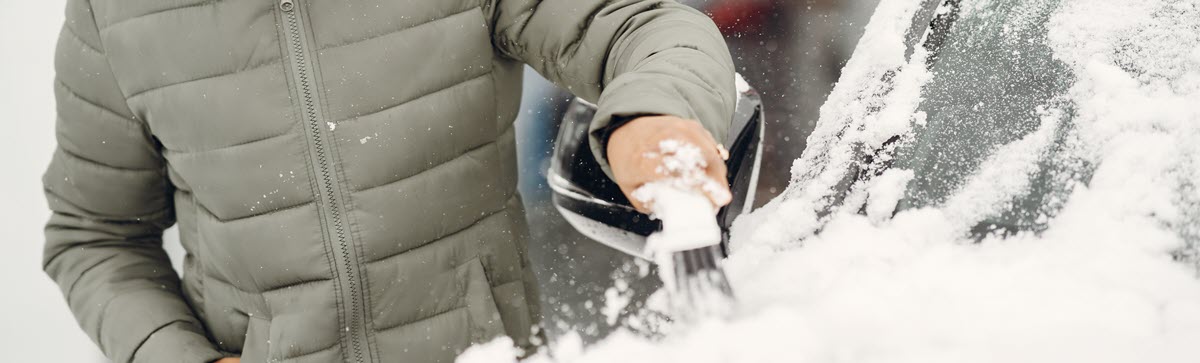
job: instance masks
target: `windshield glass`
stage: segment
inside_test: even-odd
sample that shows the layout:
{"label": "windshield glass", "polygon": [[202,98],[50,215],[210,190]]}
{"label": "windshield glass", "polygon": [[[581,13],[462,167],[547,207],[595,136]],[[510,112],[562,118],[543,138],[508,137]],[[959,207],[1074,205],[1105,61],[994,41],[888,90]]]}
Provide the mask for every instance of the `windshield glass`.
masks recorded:
{"label": "windshield glass", "polygon": [[1070,238],[1093,239],[1092,230],[1078,228],[1093,223],[1112,223],[1113,230],[1141,230],[1136,236],[1170,234],[1176,257],[1193,261],[1200,234],[1200,194],[1195,186],[1200,174],[1200,68],[1200,4],[1186,0],[1129,1],[1103,0],[1104,5],[1082,0],[924,0],[882,4],[822,112],[804,155],[792,166],[793,181],[781,197],[758,216],[770,216],[778,207],[813,211],[810,217],[790,219],[780,240],[800,240],[827,232],[830,224],[860,215],[875,223],[912,218],[930,218],[949,238],[975,242],[1029,232],[1037,235],[1073,232]]}
{"label": "windshield glass", "polygon": [[914,176],[899,210],[944,204],[986,161],[1003,147],[1025,138],[1036,138],[1035,134],[1040,128],[1051,137],[1028,141],[1018,152],[1035,154],[1040,167],[1025,176],[1033,182],[1007,206],[994,212],[978,227],[985,230],[1000,228],[1007,230],[1041,229],[1039,216],[1053,212],[1054,206],[1046,203],[1047,195],[1064,192],[1065,185],[1054,185],[1052,176],[1066,172],[1088,173],[1078,165],[1064,165],[1054,162],[1059,155],[1047,149],[1066,141],[1062,134],[1070,123],[1072,105],[1065,95],[1074,78],[1065,64],[1055,58],[1049,45],[1047,26],[1059,0],[1033,0],[1029,1],[969,1],[957,10],[957,20],[948,30],[942,47],[929,56],[930,79],[921,92],[922,101],[914,117],[913,140],[901,147],[897,155],[896,167],[914,171]]}

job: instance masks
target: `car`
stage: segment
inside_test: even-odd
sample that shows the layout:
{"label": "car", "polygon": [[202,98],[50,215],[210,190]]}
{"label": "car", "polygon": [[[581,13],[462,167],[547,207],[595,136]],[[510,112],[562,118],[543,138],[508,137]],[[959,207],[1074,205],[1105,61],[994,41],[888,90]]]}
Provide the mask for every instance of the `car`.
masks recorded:
{"label": "car", "polygon": [[[1195,29],[1196,3],[1157,0],[1131,7],[1149,9],[1147,17],[1109,26],[1096,26],[1100,34],[1083,33],[1076,22],[1092,13],[1120,17],[1101,10],[1087,10],[1077,1],[1043,0],[998,1],[928,0],[882,3],[871,26],[893,30],[866,35],[822,111],[821,119],[802,158],[793,167],[793,182],[777,203],[803,203],[812,208],[818,221],[790,234],[793,239],[818,232],[837,213],[860,214],[882,222],[906,210],[938,209],[960,226],[962,238],[975,241],[1024,233],[1040,234],[1048,229],[1075,192],[1090,188],[1098,168],[1105,162],[1101,142],[1122,137],[1140,137],[1139,121],[1152,128],[1161,118],[1180,131],[1195,131],[1196,111],[1183,109],[1171,114],[1149,113],[1140,118],[1097,106],[1093,97],[1135,96],[1138,91],[1156,93],[1169,105],[1194,94],[1198,38],[1185,29]],[[1165,169],[1160,192],[1175,200],[1157,217],[1186,243],[1176,256],[1192,255],[1199,237],[1200,201],[1195,189],[1196,163],[1186,133],[1167,138],[1178,138],[1175,153],[1182,157],[1170,171]],[[1130,78],[1115,96],[1095,83],[1097,75]],[[1157,84],[1174,85],[1179,94],[1155,90]],[[1189,45],[1192,53],[1166,51]],[[1168,128],[1149,133],[1167,137]],[[908,16],[887,18],[891,10]],[[1148,107],[1144,104],[1132,104],[1130,110]]]}
{"label": "car", "polygon": [[881,0],[856,50],[826,102],[803,155],[792,165],[790,186],[770,203],[737,219],[732,226],[728,258],[722,262],[738,300],[733,318],[668,329],[667,337],[613,337],[583,353],[593,361],[680,361],[711,357],[726,361],[978,361],[982,362],[1135,361],[1195,361],[1195,342],[1200,336],[1200,252],[1200,65],[1200,3],[1190,0]]}

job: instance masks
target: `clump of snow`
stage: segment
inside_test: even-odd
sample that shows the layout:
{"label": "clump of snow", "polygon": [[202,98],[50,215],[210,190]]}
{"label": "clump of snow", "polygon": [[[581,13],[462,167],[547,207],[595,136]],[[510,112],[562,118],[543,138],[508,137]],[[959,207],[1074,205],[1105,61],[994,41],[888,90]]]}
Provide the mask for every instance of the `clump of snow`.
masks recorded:
{"label": "clump of snow", "polygon": [[660,151],[653,153],[648,153],[647,157],[660,157],[661,164],[655,171],[665,175],[695,176],[696,173],[702,171],[707,164],[698,146],[676,139],[667,139],[660,142],[658,146]]}
{"label": "clump of snow", "polygon": [[866,205],[865,212],[873,221],[881,221],[891,217],[891,213],[895,210],[898,202],[903,196],[905,188],[908,183],[914,176],[912,170],[905,170],[895,169],[893,170],[888,170],[873,180],[870,187],[869,198]]}
{"label": "clump of snow", "polygon": [[[535,357],[534,361],[605,362],[759,362],[764,361],[829,362],[1192,362],[1200,360],[1200,285],[1195,264],[1200,232],[1200,38],[1200,0],[1027,0],[1030,8],[1051,9],[1048,44],[1075,79],[1064,96],[1071,109],[1037,108],[1038,129],[998,149],[942,204],[892,213],[912,172],[895,168],[873,178],[868,186],[840,197],[835,192],[864,151],[882,147],[891,136],[910,132],[925,119],[919,111],[922,85],[930,78],[921,48],[906,57],[903,36],[921,1],[882,1],[856,53],[822,111],[822,117],[803,157],[794,163],[792,184],[782,197],[738,221],[734,229],[734,252],[724,265],[739,299],[732,319],[703,321],[655,339],[622,332],[577,354]],[[1028,190],[1029,177],[1052,146],[1060,147],[1055,156],[1083,161],[1088,172],[1067,175],[1062,182],[1072,184],[1059,209],[1045,215],[1045,230],[972,238],[965,232]],[[963,0],[964,16],[988,16],[987,1]],[[866,212],[827,208],[844,199],[864,200]],[[1065,122],[1071,126],[1067,135],[1058,134]]]}
{"label": "clump of snow", "polygon": [[674,139],[667,139],[660,142],[658,151],[649,153],[645,156],[652,159],[657,158],[660,164],[656,168],[656,172],[667,177],[667,178],[640,187],[632,193],[633,198],[652,207],[660,191],[667,189],[702,192],[712,196],[716,199],[728,200],[730,197],[727,188],[723,188],[720,181],[714,180],[707,175],[705,171],[708,166],[707,162],[699,147],[690,143]]}
{"label": "clump of snow", "polygon": [[615,325],[619,319],[621,311],[628,306],[632,299],[633,291],[629,288],[629,284],[623,279],[616,279],[613,286],[605,290],[604,297],[604,305],[601,309],[601,313],[605,316],[606,323],[610,325]]}
{"label": "clump of snow", "polygon": [[715,217],[716,210],[709,198],[694,190],[681,190],[673,186],[652,183],[638,189],[637,194],[652,195],[652,217],[662,221],[662,230],[647,237],[647,253],[658,260],[660,256],[669,259],[671,253],[719,244],[721,233]]}
{"label": "clump of snow", "polygon": [[512,339],[506,336],[504,336],[486,343],[473,347],[456,358],[456,362],[461,363],[516,363],[522,352],[514,346]]}

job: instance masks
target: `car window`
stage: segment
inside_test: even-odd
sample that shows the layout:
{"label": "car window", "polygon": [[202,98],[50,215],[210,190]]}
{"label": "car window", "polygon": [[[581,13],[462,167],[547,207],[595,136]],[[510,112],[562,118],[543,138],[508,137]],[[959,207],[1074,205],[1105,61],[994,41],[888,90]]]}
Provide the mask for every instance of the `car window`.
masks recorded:
{"label": "car window", "polygon": [[[1070,115],[1070,104],[1065,101],[1065,93],[1072,82],[1072,76],[1064,64],[1054,58],[1047,41],[1047,23],[1059,0],[1027,0],[1023,1],[971,1],[939,11],[958,11],[957,18],[947,31],[944,43],[929,56],[930,78],[923,88],[913,132],[897,151],[895,167],[912,170],[914,176],[898,209],[916,208],[943,204],[960,189],[979,168],[1002,147],[1029,137],[1043,126],[1057,129],[1046,131],[1060,136],[1067,122],[1057,122]],[[1064,188],[1053,185],[1051,175],[1076,166],[1056,165],[1052,149],[1039,154],[1041,170],[1031,172],[1032,182],[1024,193],[998,214],[988,217],[979,228],[986,230],[1037,229],[1040,215],[1047,213],[1046,197]]]}

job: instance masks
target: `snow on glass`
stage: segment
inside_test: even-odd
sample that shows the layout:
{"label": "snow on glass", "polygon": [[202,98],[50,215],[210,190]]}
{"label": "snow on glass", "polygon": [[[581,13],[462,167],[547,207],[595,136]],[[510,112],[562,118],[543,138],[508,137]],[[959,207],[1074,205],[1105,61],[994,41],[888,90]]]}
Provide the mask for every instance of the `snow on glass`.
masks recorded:
{"label": "snow on glass", "polygon": [[[956,73],[928,67],[930,52],[919,45],[909,50],[906,34],[923,9],[920,0],[884,0],[876,11],[855,53],[825,105],[804,155],[793,164],[791,186],[779,198],[737,222],[726,268],[739,301],[733,319],[702,322],[653,339],[624,331],[584,350],[572,339],[531,360],[582,362],[760,362],[764,361],[929,362],[1182,362],[1200,360],[1200,283],[1197,279],[1197,243],[1200,227],[1200,53],[1200,0],[962,0],[957,26],[977,26],[998,31],[973,33],[955,40],[960,47],[997,50],[1022,44],[995,44],[990,36],[1031,42],[1005,54],[1012,59],[1028,59],[1040,68],[1011,70],[1061,79],[1060,87],[1020,91],[1046,94],[1034,104],[1015,102],[1002,87],[990,93],[962,96],[979,103],[957,109],[965,119],[1007,107],[1018,109],[1021,122],[1006,134],[943,126],[958,119],[929,111],[974,85],[954,84]],[[896,163],[864,183],[838,194],[866,152],[895,147]],[[460,362],[500,362],[514,359],[503,340],[471,350]],[[941,145],[964,142],[977,148],[924,148],[923,137],[943,132]],[[1015,230],[978,230],[989,221],[1014,221]],[[927,164],[900,161],[900,157],[926,154]],[[953,49],[946,49],[939,62],[950,62]],[[996,85],[1017,84],[1018,80],[998,79]],[[1034,195],[1037,206],[1024,205]],[[1037,62],[1039,48],[1048,52]]]}

